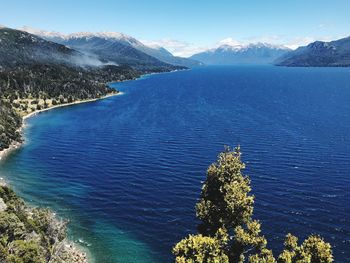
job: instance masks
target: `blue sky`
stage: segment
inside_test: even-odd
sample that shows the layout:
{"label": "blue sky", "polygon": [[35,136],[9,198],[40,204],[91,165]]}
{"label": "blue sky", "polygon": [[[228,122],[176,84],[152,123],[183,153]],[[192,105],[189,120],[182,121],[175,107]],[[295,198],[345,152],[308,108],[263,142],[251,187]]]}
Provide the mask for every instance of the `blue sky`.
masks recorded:
{"label": "blue sky", "polygon": [[234,44],[263,41],[278,44],[285,44],[292,47],[308,43],[316,39],[327,40],[350,35],[350,0],[218,0],[179,0],[175,1],[167,0],[126,0],[122,1],[102,0],[98,1],[86,0],[56,0],[7,1],[1,0],[1,9],[0,24],[16,28],[27,26],[39,29],[69,33],[83,31],[113,31],[122,32],[135,37],[149,44],[161,44],[179,55],[187,55],[196,51],[216,46],[223,43]]}

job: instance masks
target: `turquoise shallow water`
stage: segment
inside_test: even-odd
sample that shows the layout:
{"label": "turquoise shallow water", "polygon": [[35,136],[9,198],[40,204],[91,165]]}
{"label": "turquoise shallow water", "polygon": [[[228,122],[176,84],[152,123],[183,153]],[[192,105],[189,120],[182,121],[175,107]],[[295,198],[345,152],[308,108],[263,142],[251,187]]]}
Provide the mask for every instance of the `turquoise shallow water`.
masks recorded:
{"label": "turquoise shallow water", "polygon": [[86,104],[52,110],[29,119],[25,130],[26,144],[0,165],[0,175],[10,182],[18,193],[33,204],[51,207],[60,215],[71,219],[70,230],[71,237],[90,249],[96,262],[171,262],[171,247],[184,236],[195,231],[196,222],[193,208],[198,197],[207,166],[215,160],[217,153],[223,149],[223,145],[241,145],[244,160],[247,164],[247,173],[251,176],[256,202],[255,216],[262,220],[264,233],[269,239],[271,248],[278,252],[285,234],[290,231],[302,237],[312,233],[322,234],[334,247],[336,262],[348,262],[350,258],[349,248],[350,220],[349,196],[350,146],[350,70],[345,68],[287,68],[246,66],[242,67],[205,67],[188,71],[148,76],[136,81],[114,84],[124,95]]}

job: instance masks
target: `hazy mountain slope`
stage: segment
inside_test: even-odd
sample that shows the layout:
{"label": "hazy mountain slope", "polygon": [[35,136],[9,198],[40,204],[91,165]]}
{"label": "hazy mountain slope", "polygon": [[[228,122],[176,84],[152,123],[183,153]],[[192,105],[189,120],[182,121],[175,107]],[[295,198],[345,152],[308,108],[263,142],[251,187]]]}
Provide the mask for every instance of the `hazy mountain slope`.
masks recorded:
{"label": "hazy mountain slope", "polygon": [[29,28],[25,28],[23,29],[52,41],[70,46],[79,50],[100,55],[104,60],[110,60],[120,64],[126,64],[138,67],[136,66],[147,64],[155,66],[163,65],[165,64],[159,64],[159,61],[170,65],[189,67],[198,66],[202,63],[190,59],[173,56],[170,52],[163,48],[159,47],[151,47],[143,44],[143,43],[132,37],[124,34],[115,32],[97,33],[75,33],[68,35],[66,35],[55,32],[42,31]]}
{"label": "hazy mountain slope", "polygon": [[210,50],[199,53],[194,55],[189,58],[197,60],[209,65],[221,65],[244,64],[270,64],[276,60],[276,59],[284,54],[290,50],[284,47],[276,46],[260,43],[258,44],[252,44],[245,46],[237,46],[223,45],[215,49]]}
{"label": "hazy mountain slope", "polygon": [[138,46],[138,49],[158,59],[167,63],[175,65],[188,67],[190,68],[199,66],[203,65],[203,63],[189,58],[185,58],[172,55],[170,52],[163,47],[151,47],[144,45],[140,46]]}
{"label": "hazy mountain slope", "polygon": [[5,67],[12,67],[25,64],[44,63],[50,64],[55,63],[70,63],[75,58],[82,54],[63,45],[47,41],[34,35],[21,31],[8,28],[0,28],[0,66]]}
{"label": "hazy mountain slope", "polygon": [[19,97],[24,98],[30,96],[38,97],[44,94],[49,97],[56,97],[60,95],[67,97],[69,96],[80,99],[91,98],[104,95],[113,90],[106,87],[105,82],[115,81],[133,78],[140,76],[140,72],[135,71],[129,67],[122,66],[106,65],[102,62],[96,59],[92,61],[84,54],[60,44],[45,40],[41,38],[31,34],[17,30],[6,28],[0,28],[0,96],[12,100]]}
{"label": "hazy mountain slope", "polygon": [[[62,93],[66,93],[71,95],[75,94],[79,97],[90,97],[98,94],[102,95],[106,92],[104,83],[109,81],[126,79],[135,77],[141,74],[128,67],[108,66],[98,59],[92,59],[84,54],[60,44],[45,40],[37,36],[21,31],[8,28],[0,28],[0,86],[1,96],[9,96],[14,92],[22,97],[39,93],[39,91],[52,95],[52,87],[62,85],[60,89]],[[75,88],[69,88],[69,83],[77,85]],[[103,89],[99,86],[102,82]],[[103,73],[108,70],[108,74]]]}
{"label": "hazy mountain slope", "polygon": [[6,28],[0,28],[0,35],[0,150],[7,148],[14,141],[19,141],[20,137],[17,131],[21,126],[20,117],[37,110],[59,104],[80,100],[96,98],[117,92],[109,87],[105,83],[139,77],[141,73],[129,67],[123,66],[105,65],[100,61],[96,59],[91,60],[88,56],[62,45],[45,40],[31,34],[17,30]]}
{"label": "hazy mountain slope", "polygon": [[276,65],[285,66],[298,66],[307,67],[309,66],[324,67],[350,66],[350,37],[339,39],[339,40],[328,42],[317,41],[303,47],[299,47],[299,48],[286,54],[276,61]]}
{"label": "hazy mountain slope", "polygon": [[142,51],[144,45],[135,39],[126,35],[119,33],[85,33],[85,32],[66,35],[44,31],[40,31],[31,29],[27,29],[27,30],[48,40],[56,42],[68,46],[88,55],[93,56],[107,63],[114,63],[120,65],[127,65],[139,70],[146,72],[150,71],[153,72],[157,72],[168,71],[182,68],[182,67],[171,65],[156,58]]}

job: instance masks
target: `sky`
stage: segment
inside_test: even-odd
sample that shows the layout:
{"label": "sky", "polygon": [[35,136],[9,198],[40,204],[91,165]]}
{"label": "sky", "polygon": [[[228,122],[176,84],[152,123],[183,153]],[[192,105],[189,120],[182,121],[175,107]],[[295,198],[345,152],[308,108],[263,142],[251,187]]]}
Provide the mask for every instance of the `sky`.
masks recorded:
{"label": "sky", "polygon": [[233,45],[260,42],[283,45],[293,48],[310,43],[315,40],[332,40],[350,35],[350,0],[175,0],[73,0],[0,0],[0,24],[14,28],[21,28],[25,26],[37,29],[64,33],[85,32],[121,32],[134,37],[149,45],[159,45],[163,46],[176,55],[187,56],[209,48],[213,48],[223,44],[229,44]]}

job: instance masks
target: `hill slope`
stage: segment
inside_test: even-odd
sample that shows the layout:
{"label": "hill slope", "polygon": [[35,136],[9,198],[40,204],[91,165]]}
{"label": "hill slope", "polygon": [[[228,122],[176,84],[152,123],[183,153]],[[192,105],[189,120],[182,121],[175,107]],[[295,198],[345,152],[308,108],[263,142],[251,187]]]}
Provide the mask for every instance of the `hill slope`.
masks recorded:
{"label": "hill slope", "polygon": [[53,41],[70,47],[95,57],[105,62],[121,65],[127,65],[139,70],[146,72],[159,72],[180,69],[182,68],[162,61],[144,51],[148,50],[148,48],[136,39],[123,34],[114,32],[108,33],[95,33],[83,32],[66,35],[44,31],[33,30],[27,29],[31,32],[50,41]]}
{"label": "hill slope", "polygon": [[131,68],[104,64],[104,62],[97,59],[92,59],[84,54],[60,44],[45,40],[36,36],[22,31],[6,28],[0,28],[0,91],[1,97],[10,99],[40,96],[44,94],[50,97],[59,95],[74,96],[81,99],[94,97],[103,95],[114,90],[107,88],[105,82],[127,79],[136,77],[141,74]]}
{"label": "hill slope", "polygon": [[62,45],[44,40],[34,35],[21,31],[8,28],[0,28],[0,64],[3,68],[20,66],[24,64],[46,63],[48,64],[63,63],[67,63],[75,57],[81,55],[76,51],[68,48]]}
{"label": "hill slope", "polygon": [[127,64],[138,68],[142,67],[145,63],[156,67],[165,66],[164,63],[183,67],[192,67],[201,65],[200,62],[185,58],[173,56],[169,51],[161,47],[151,47],[143,44],[143,43],[132,37],[124,34],[115,32],[97,33],[75,33],[68,35],[58,33],[25,28],[25,29],[32,33],[49,40],[66,45],[85,52],[93,53],[99,56],[103,59],[112,61],[121,64]]}
{"label": "hill slope", "polygon": [[37,110],[59,104],[88,99],[98,98],[110,94],[118,93],[117,91],[105,85],[108,82],[137,78],[142,74],[127,66],[106,65],[103,61],[88,56],[66,46],[48,41],[31,34],[17,30],[6,28],[0,28],[0,111],[1,115],[0,122],[0,151],[9,147],[12,142],[19,141],[18,130],[21,125],[20,117]]}
{"label": "hill slope", "polygon": [[339,39],[339,40],[328,42],[317,41],[303,47],[299,47],[299,48],[286,54],[276,61],[276,65],[285,66],[318,67],[337,67],[339,66],[346,67],[350,66],[350,37]]}

